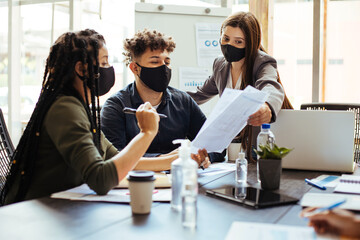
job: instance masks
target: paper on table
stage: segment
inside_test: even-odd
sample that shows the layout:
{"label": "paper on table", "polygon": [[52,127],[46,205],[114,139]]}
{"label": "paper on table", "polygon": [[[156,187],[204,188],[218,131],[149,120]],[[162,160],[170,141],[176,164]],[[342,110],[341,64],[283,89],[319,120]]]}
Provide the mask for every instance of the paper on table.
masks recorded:
{"label": "paper on table", "polygon": [[[78,187],[64,191],[52,194],[51,196],[52,198],[67,199],[74,200],[91,201],[106,202],[129,203],[130,199],[129,190],[127,189],[114,189],[109,191],[107,195],[98,195],[85,184]],[[171,201],[171,189],[155,189],[153,196],[153,202],[167,202]]]}
{"label": "paper on table", "polygon": [[246,126],[249,116],[257,111],[266,100],[269,94],[260,91],[250,86],[249,86],[243,91],[226,88],[211,114],[202,127],[192,143],[192,152],[196,154],[197,149],[204,148],[209,152],[222,152],[231,142],[236,135]]}
{"label": "paper on table", "polygon": [[346,174],[342,174],[342,175],[339,180],[339,183],[334,190],[334,192],[348,193],[353,194],[360,194],[360,176]]}
{"label": "paper on table", "polygon": [[337,208],[352,210],[356,210],[359,211],[360,209],[360,196],[358,195],[345,194],[323,193],[305,193],[300,202],[301,206],[312,207],[322,207],[327,206],[334,203],[335,202],[340,201],[346,199],[346,202]]}
{"label": "paper on table", "polygon": [[260,240],[264,239],[271,240],[275,240],[282,239],[280,240],[316,239],[338,239],[333,237],[327,236],[320,236],[316,234],[314,230],[310,227],[300,227],[283,225],[243,222],[233,222],[229,231],[227,235],[226,240],[244,239]]}
{"label": "paper on table", "polygon": [[339,182],[339,176],[329,175],[321,175],[316,178],[312,179],[311,180],[317,184],[319,184],[326,187],[336,187]]}
{"label": "paper on table", "polygon": [[213,164],[212,164],[207,168],[203,170],[202,169],[198,169],[198,175],[199,177],[215,175],[217,174],[229,172],[237,170],[236,169],[236,167],[234,163],[215,163]]}
{"label": "paper on table", "polygon": [[[169,188],[171,187],[170,176],[164,173],[158,173],[158,172],[154,174],[156,181],[155,179],[154,185],[155,183],[155,188]],[[128,181],[126,176],[119,184],[119,185],[114,188],[128,188]]]}

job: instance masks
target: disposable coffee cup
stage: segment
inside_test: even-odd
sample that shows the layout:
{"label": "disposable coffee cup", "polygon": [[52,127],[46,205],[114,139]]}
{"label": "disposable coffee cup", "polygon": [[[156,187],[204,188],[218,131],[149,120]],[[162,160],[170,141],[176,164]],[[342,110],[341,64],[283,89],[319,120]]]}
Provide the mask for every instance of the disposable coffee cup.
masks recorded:
{"label": "disposable coffee cup", "polygon": [[230,143],[230,144],[228,148],[228,161],[234,162],[238,156],[239,151],[240,153],[241,147],[241,143]]}
{"label": "disposable coffee cup", "polygon": [[130,171],[127,178],[129,183],[130,199],[130,203],[133,214],[149,214],[151,209],[152,203],[152,198],[154,187],[154,180],[155,182],[154,172],[150,171]]}

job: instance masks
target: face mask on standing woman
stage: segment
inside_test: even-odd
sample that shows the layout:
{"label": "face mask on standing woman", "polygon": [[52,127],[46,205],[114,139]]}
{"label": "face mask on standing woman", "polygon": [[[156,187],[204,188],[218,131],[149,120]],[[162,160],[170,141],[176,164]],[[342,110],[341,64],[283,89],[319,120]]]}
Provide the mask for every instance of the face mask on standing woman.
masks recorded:
{"label": "face mask on standing woman", "polygon": [[237,48],[229,44],[221,44],[221,49],[223,54],[225,58],[228,62],[235,62],[239,61],[245,57],[245,48]]}

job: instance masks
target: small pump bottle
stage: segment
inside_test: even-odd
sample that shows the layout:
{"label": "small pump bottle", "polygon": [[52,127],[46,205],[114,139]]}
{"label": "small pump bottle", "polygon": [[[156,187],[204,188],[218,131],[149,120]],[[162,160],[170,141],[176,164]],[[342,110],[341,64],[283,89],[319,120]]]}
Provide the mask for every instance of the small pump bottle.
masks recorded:
{"label": "small pump bottle", "polygon": [[178,139],[173,141],[173,144],[181,144],[181,145],[179,149],[179,158],[172,162],[171,167],[171,177],[172,193],[171,206],[173,210],[177,211],[181,211],[182,202],[181,195],[183,179],[183,164],[186,158],[190,157],[190,141],[188,140],[184,140]]}

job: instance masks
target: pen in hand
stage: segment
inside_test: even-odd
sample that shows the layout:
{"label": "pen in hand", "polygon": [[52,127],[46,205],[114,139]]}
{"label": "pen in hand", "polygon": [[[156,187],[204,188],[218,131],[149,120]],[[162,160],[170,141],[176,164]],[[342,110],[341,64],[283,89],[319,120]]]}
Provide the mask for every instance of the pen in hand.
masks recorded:
{"label": "pen in hand", "polygon": [[205,170],[204,165],[203,167],[204,163],[204,162],[209,161],[209,158],[207,157],[205,157],[205,160],[200,164],[200,168],[203,170]]}
{"label": "pen in hand", "polygon": [[319,208],[313,211],[305,213],[303,217],[306,218],[310,217],[316,214],[326,211],[331,210],[345,203],[346,201],[346,199],[342,199],[344,200],[338,201],[330,205],[325,207]]}
{"label": "pen in hand", "polygon": [[[124,113],[129,114],[136,114],[136,109],[131,108],[127,107],[124,107],[123,110]],[[166,118],[168,117],[164,114],[158,113],[159,117],[162,118]]]}

